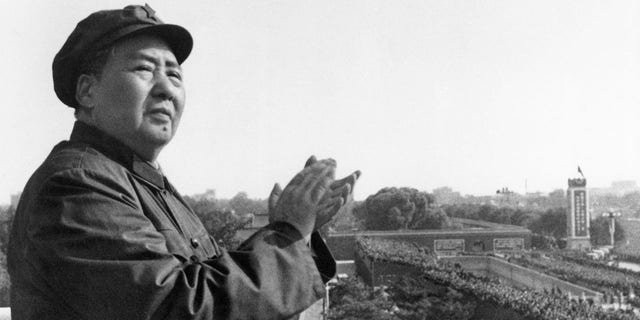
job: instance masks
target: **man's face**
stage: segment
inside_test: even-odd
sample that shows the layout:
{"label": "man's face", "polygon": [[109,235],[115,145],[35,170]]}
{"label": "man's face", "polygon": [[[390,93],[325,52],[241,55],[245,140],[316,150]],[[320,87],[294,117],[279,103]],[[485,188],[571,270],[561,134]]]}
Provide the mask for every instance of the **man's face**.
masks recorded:
{"label": "man's face", "polygon": [[128,145],[139,155],[147,160],[155,160],[159,152],[172,138],[176,131],[184,108],[185,98],[181,68],[167,44],[159,38],[150,36],[136,36],[118,42],[92,88],[92,99],[94,106],[92,117],[95,126]]}

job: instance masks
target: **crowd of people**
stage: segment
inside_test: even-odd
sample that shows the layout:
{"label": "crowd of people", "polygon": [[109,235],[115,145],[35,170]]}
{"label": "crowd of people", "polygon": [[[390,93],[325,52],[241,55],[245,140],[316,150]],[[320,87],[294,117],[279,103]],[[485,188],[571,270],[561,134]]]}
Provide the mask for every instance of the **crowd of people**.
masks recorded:
{"label": "crowd of people", "polygon": [[[566,281],[584,286],[603,293],[607,296],[618,297],[621,293],[637,292],[640,287],[640,278],[632,272],[625,270],[617,270],[613,268],[602,267],[591,263],[583,259],[569,255],[554,255],[543,258],[535,258],[528,255],[522,255],[509,260],[512,262],[553,276]],[[626,301],[635,307],[640,306],[640,300],[636,297],[627,297]]]}
{"label": "crowd of people", "polygon": [[436,266],[437,262],[435,256],[430,253],[427,249],[416,244],[398,241],[374,239],[367,237],[361,237],[356,240],[357,250],[361,252],[363,256],[375,261],[383,261],[406,265],[419,266],[425,265]]}
{"label": "crowd of people", "polygon": [[[478,276],[463,271],[459,266],[441,263],[437,263],[435,257],[424,249],[409,244],[394,242],[386,240],[376,240],[363,238],[358,241],[359,249],[371,259],[375,261],[392,262],[420,267],[423,272],[423,276],[430,281],[459,291],[471,297],[490,302],[496,305],[514,310],[525,319],[547,319],[551,320],[566,319],[600,319],[615,320],[637,319],[634,315],[621,310],[615,311],[606,311],[599,306],[583,299],[570,299],[558,292],[552,294],[544,292],[513,287],[493,278]],[[541,263],[546,263],[546,260],[540,259]],[[579,273],[574,270],[572,274]]]}

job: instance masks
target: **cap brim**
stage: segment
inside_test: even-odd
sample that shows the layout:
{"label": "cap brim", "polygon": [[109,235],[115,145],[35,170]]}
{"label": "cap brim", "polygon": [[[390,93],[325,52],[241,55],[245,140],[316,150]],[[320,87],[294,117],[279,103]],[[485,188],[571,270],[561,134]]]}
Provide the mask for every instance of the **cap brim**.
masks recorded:
{"label": "cap brim", "polygon": [[[158,25],[134,25],[122,29],[116,34],[111,35],[108,39],[103,39],[99,42],[108,44],[130,37],[140,35],[153,35],[163,39],[167,42],[174,54],[178,63],[181,64],[186,60],[193,48],[193,39],[190,33],[184,28],[180,26],[171,24],[162,24]],[[100,45],[95,46],[100,48]]]}

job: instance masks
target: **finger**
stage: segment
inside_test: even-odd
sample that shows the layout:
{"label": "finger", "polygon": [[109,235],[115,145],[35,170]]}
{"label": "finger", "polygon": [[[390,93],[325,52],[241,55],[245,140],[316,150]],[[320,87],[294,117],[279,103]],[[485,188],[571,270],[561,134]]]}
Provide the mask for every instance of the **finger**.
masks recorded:
{"label": "finger", "polygon": [[282,193],[282,189],[278,183],[275,183],[273,188],[268,199],[268,208],[269,212],[273,212],[280,197]]}
{"label": "finger", "polygon": [[300,185],[301,186],[308,184],[310,179],[316,174],[320,172],[326,166],[326,162],[322,161],[318,162],[317,161],[305,168],[295,175],[285,188],[285,192],[291,187]]}
{"label": "finger", "polygon": [[346,202],[345,198],[344,198],[340,196],[332,196],[328,194],[330,193],[326,193],[324,197],[322,199],[318,206],[319,207],[318,212],[324,212],[328,210],[335,210],[337,211]]}
{"label": "finger", "polygon": [[317,203],[321,201],[322,200],[329,189],[330,183],[330,178],[325,176],[320,179],[319,178],[319,183],[313,185],[311,191],[310,198],[313,203]]}
{"label": "finger", "polygon": [[302,171],[309,170],[309,172],[302,183],[299,185],[304,189],[309,189],[313,190],[318,183],[322,183],[324,178],[328,177],[332,179],[335,174],[335,166],[330,162],[322,160],[309,167]]}
{"label": "finger", "polygon": [[362,174],[360,170],[355,170],[357,171],[354,171],[353,175],[355,175],[356,182],[359,178],[360,178]]}
{"label": "finger", "polygon": [[335,159],[331,158],[328,158],[320,160],[320,162],[323,162],[329,165],[336,167],[337,165],[337,163]]}
{"label": "finger", "polygon": [[316,218],[316,223],[315,228],[318,229],[331,220],[339,212],[343,205],[343,202],[341,198],[338,198],[325,206],[317,213]]}
{"label": "finger", "polygon": [[333,190],[338,189],[344,186],[345,185],[351,184],[351,185],[355,183],[355,179],[352,174],[351,176],[348,176],[339,180],[335,180],[334,183],[333,181],[330,187]]}
{"label": "finger", "polygon": [[344,199],[341,197],[328,197],[322,200],[320,207],[320,211],[324,211],[325,210],[330,209],[336,206],[340,206],[344,204]]}
{"label": "finger", "polygon": [[327,162],[316,162],[310,166],[305,168],[295,175],[291,180],[285,187],[281,194],[281,197],[287,197],[294,194],[302,194],[307,193],[308,185],[312,183],[317,176],[321,175],[322,171],[326,168]]}
{"label": "finger", "polygon": [[330,190],[329,194],[331,198],[342,198],[346,204],[347,201],[348,202],[349,197],[351,194],[353,189],[353,185],[351,184],[345,184],[337,188]]}
{"label": "finger", "polygon": [[336,189],[343,186],[345,184],[349,184],[353,186],[359,178],[361,174],[359,170],[356,170],[355,172],[348,176],[342,179],[334,181],[331,186],[331,189]]}
{"label": "finger", "polygon": [[330,199],[337,198],[342,198],[346,200],[346,199],[351,192],[353,188],[351,184],[345,184],[337,188],[330,188],[326,195],[327,198],[332,198]]}
{"label": "finger", "polygon": [[284,192],[285,192],[293,186],[296,186],[302,184],[305,179],[307,175],[308,171],[302,170],[302,171],[296,174],[289,182],[285,187]]}
{"label": "finger", "polygon": [[332,198],[337,198],[335,197],[343,198],[346,202],[347,197],[351,194],[352,189],[352,185],[350,184],[346,184],[340,188],[331,191],[330,193]]}
{"label": "finger", "polygon": [[312,165],[317,162],[317,160],[315,156],[313,155],[311,156],[310,156],[306,162],[304,167],[306,168]]}
{"label": "finger", "polygon": [[307,162],[307,164],[303,170],[299,172],[297,176],[294,177],[296,184],[304,185],[309,183],[309,179],[316,175],[320,174],[327,166],[333,166],[335,169],[335,161],[328,159],[324,159],[319,161],[315,160],[315,156],[311,156]]}
{"label": "finger", "polygon": [[328,165],[337,166],[337,164],[336,160],[332,158],[328,158],[324,159],[318,161],[315,157],[316,156],[311,156],[307,161],[305,164],[305,168],[317,163],[324,163]]}
{"label": "finger", "polygon": [[[314,157],[315,162],[311,163],[308,167],[304,167],[306,168],[310,167],[314,165],[322,164],[327,166],[331,166],[335,168],[337,166],[337,162],[334,159],[330,158],[324,159],[317,161]],[[310,158],[308,161],[308,163],[310,159],[311,160]]]}

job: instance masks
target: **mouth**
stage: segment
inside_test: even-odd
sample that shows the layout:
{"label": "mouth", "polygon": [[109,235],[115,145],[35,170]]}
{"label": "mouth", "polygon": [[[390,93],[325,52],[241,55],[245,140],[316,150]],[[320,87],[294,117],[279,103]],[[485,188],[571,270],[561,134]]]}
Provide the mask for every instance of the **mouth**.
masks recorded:
{"label": "mouth", "polygon": [[173,116],[171,112],[169,110],[162,108],[157,108],[159,109],[155,109],[151,110],[147,113],[151,118],[161,122],[164,122],[172,120]]}

